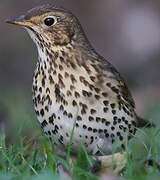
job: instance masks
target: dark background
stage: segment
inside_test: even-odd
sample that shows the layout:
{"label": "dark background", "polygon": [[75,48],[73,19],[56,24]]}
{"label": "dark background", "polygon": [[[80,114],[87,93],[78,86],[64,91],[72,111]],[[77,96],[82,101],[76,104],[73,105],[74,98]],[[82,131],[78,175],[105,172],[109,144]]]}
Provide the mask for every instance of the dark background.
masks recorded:
{"label": "dark background", "polygon": [[154,0],[151,1],[147,0],[93,0],[59,0],[55,1],[51,0],[29,0],[25,1],[19,0],[1,0],[0,3],[0,124],[7,124],[7,130],[8,134],[17,134],[23,129],[23,133],[31,133],[35,132],[35,128],[40,129],[36,122],[36,118],[34,114],[31,97],[31,88],[33,71],[37,60],[37,52],[35,46],[29,36],[23,29],[13,25],[7,24],[4,21],[7,17],[21,15],[31,8],[41,4],[51,3],[57,6],[63,7],[72,11],[79,19],[88,37],[94,48],[114,65],[125,79],[132,93],[135,100],[138,114],[151,120],[159,122],[160,110],[160,0]]}

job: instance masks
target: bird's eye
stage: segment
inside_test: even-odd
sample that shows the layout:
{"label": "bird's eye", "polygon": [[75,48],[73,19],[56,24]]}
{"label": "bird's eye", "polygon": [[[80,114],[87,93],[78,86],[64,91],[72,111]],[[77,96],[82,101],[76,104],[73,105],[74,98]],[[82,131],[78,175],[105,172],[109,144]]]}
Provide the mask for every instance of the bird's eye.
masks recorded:
{"label": "bird's eye", "polygon": [[44,20],[45,25],[50,26],[51,26],[55,23],[55,19],[53,17],[49,17]]}

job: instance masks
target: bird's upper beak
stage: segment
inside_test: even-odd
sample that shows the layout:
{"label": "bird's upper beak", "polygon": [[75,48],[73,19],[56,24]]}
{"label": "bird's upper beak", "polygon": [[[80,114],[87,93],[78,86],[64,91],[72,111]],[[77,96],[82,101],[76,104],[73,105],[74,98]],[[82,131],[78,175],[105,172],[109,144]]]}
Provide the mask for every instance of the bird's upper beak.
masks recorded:
{"label": "bird's upper beak", "polygon": [[20,16],[13,17],[6,19],[5,23],[6,22],[9,23],[23,26],[28,27],[32,27],[37,25],[35,24],[30,21],[25,19],[25,15]]}

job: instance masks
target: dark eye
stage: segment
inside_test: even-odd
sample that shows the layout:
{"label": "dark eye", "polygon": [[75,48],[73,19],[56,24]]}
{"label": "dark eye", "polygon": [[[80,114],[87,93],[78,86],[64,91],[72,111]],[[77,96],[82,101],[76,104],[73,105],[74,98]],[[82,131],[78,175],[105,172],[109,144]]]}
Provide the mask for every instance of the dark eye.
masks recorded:
{"label": "dark eye", "polygon": [[49,17],[44,20],[45,25],[50,26],[51,26],[55,23],[55,19],[51,17]]}

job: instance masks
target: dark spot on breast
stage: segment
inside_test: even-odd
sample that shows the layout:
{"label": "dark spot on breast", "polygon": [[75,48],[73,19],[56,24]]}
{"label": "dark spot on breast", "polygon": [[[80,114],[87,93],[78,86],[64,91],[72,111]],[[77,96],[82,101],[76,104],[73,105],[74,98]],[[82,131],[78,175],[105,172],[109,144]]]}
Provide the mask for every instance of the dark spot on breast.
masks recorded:
{"label": "dark spot on breast", "polygon": [[46,91],[46,93],[50,93],[50,90],[47,86]]}
{"label": "dark spot on breast", "polygon": [[128,125],[128,121],[127,120],[124,121],[126,125],[127,123]]}
{"label": "dark spot on breast", "polygon": [[48,125],[47,121],[45,119],[41,124],[42,127],[44,127]]}
{"label": "dark spot on breast", "polygon": [[61,141],[63,141],[63,136],[61,134],[60,137]]}
{"label": "dark spot on breast", "polygon": [[89,85],[88,81],[84,80],[83,83],[86,87],[87,86]]}
{"label": "dark spot on breast", "polygon": [[72,84],[76,83],[77,81],[73,74],[71,74],[70,77]]}
{"label": "dark spot on breast", "polygon": [[129,131],[132,135],[133,131],[133,130],[129,130]]}
{"label": "dark spot on breast", "polygon": [[48,135],[51,136],[51,132],[49,131],[48,130]]}
{"label": "dark spot on breast", "polygon": [[100,96],[99,95],[95,95],[95,97],[98,101],[100,98]]}
{"label": "dark spot on breast", "polygon": [[53,64],[55,69],[59,66],[54,62],[56,61],[52,61],[52,65]]}
{"label": "dark spot on breast", "polygon": [[106,134],[108,132],[107,129],[104,129],[104,133]]}
{"label": "dark spot on breast", "polygon": [[61,80],[63,79],[63,77],[59,72],[58,77],[58,79]]}
{"label": "dark spot on breast", "polygon": [[106,106],[104,109],[103,107],[103,110],[106,114],[108,112],[108,108]]}
{"label": "dark spot on breast", "polygon": [[90,111],[92,115],[96,113],[96,110],[95,109],[91,109]]}
{"label": "dark spot on breast", "polygon": [[63,66],[59,64],[59,70],[62,71],[63,71]]}
{"label": "dark spot on breast", "polygon": [[41,98],[40,93],[37,97],[38,104],[40,102]]}
{"label": "dark spot on breast", "polygon": [[68,115],[68,118],[73,118],[72,114],[70,112]]}
{"label": "dark spot on breast", "polygon": [[94,128],[93,131],[93,133],[96,133],[97,131],[98,130]]}
{"label": "dark spot on breast", "polygon": [[37,116],[39,116],[39,111],[35,111]]}
{"label": "dark spot on breast", "polygon": [[82,65],[88,74],[92,73],[91,72],[91,71],[88,66],[84,63],[80,64]]}
{"label": "dark spot on breast", "polygon": [[90,77],[91,81],[95,82],[96,78],[97,77],[91,76]]}
{"label": "dark spot on breast", "polygon": [[102,102],[105,104],[103,105],[108,106],[109,102],[109,101],[106,100]]}
{"label": "dark spot on breast", "polygon": [[111,87],[111,83],[106,83],[106,86]]}
{"label": "dark spot on breast", "polygon": [[59,79],[59,82],[58,82],[60,86],[61,90],[63,88],[65,88],[65,86],[62,80],[63,79]]}
{"label": "dark spot on breast", "polygon": [[61,49],[62,56],[66,56],[66,52],[62,50]]}
{"label": "dark spot on breast", "polygon": [[93,64],[90,65],[95,69],[96,72],[100,73],[100,70],[97,65]]}
{"label": "dark spot on breast", "polygon": [[92,144],[94,140],[94,137],[92,136],[90,137],[91,141],[90,144]]}
{"label": "dark spot on breast", "polygon": [[66,71],[65,73],[65,78],[68,78],[69,76],[69,75]]}
{"label": "dark spot on breast", "polygon": [[121,96],[119,95],[117,95],[117,99],[120,100],[121,98]]}
{"label": "dark spot on breast", "polygon": [[54,120],[53,115],[49,117],[49,123],[54,125]]}
{"label": "dark spot on breast", "polygon": [[114,131],[115,129],[114,125],[113,127],[112,125],[111,130]]}
{"label": "dark spot on breast", "polygon": [[104,119],[103,117],[101,120],[102,123],[105,123],[106,121],[105,117]]}
{"label": "dark spot on breast", "polygon": [[67,112],[66,109],[63,113],[64,116],[67,116]]}
{"label": "dark spot on breast", "polygon": [[77,106],[77,102],[74,100],[73,99],[72,104],[73,106]]}
{"label": "dark spot on breast", "polygon": [[98,93],[100,93],[101,90],[99,88],[95,88],[95,92]]}
{"label": "dark spot on breast", "polygon": [[116,110],[112,110],[112,114],[115,115],[116,114]]}
{"label": "dark spot on breast", "polygon": [[42,87],[39,87],[39,92],[42,93]]}
{"label": "dark spot on breast", "polygon": [[101,129],[99,129],[98,132],[101,133],[104,131]]}
{"label": "dark spot on breast", "polygon": [[129,129],[131,129],[132,125],[130,124],[128,124]]}
{"label": "dark spot on breast", "polygon": [[135,121],[131,121],[131,123],[135,126],[136,126],[136,122]]}
{"label": "dark spot on breast", "polygon": [[96,117],[96,122],[100,122],[101,120],[101,118],[100,117]]}
{"label": "dark spot on breast", "polygon": [[50,84],[54,84],[54,81],[51,75],[49,77]]}
{"label": "dark spot on breast", "polygon": [[88,127],[88,131],[92,131],[92,128],[90,127]]}
{"label": "dark spot on breast", "polygon": [[72,92],[75,88],[75,86],[71,85],[70,84],[70,89]]}
{"label": "dark spot on breast", "polygon": [[46,79],[42,78],[42,83],[41,81],[43,88],[45,85],[45,80]]}
{"label": "dark spot on breast", "polygon": [[76,90],[75,92],[75,97],[78,98],[80,97],[80,95]]}
{"label": "dark spot on breast", "polygon": [[110,122],[108,121],[106,121],[105,125],[108,126],[110,125]]}
{"label": "dark spot on breast", "polygon": [[91,91],[93,91],[95,87],[91,84],[89,84],[89,87]]}
{"label": "dark spot on breast", "polygon": [[80,82],[84,83],[82,82],[86,79],[82,76],[79,77]]}
{"label": "dark spot on breast", "polygon": [[108,138],[109,136],[109,134],[107,133],[105,133],[105,137]]}
{"label": "dark spot on breast", "polygon": [[123,115],[122,117],[122,121],[125,121],[125,117]]}
{"label": "dark spot on breast", "polygon": [[83,125],[83,129],[87,129],[87,126],[85,125]]}
{"label": "dark spot on breast", "polygon": [[44,115],[44,110],[42,108],[40,111],[41,116],[43,117]]}
{"label": "dark spot on breast", "polygon": [[45,108],[45,109],[48,113],[49,110],[48,105],[46,105]]}
{"label": "dark spot on breast", "polygon": [[117,95],[119,92],[119,90],[117,88],[113,86],[112,88],[111,86],[112,91],[116,93]]}
{"label": "dark spot on breast", "polygon": [[53,75],[56,75],[57,73],[55,69],[53,72]]}
{"label": "dark spot on breast", "polygon": [[71,91],[67,90],[67,96],[72,96],[72,95]]}
{"label": "dark spot on breast", "polygon": [[82,92],[83,96],[87,97],[88,96],[88,92],[84,90],[82,90]]}
{"label": "dark spot on breast", "polygon": [[81,112],[82,116],[84,114],[86,114],[86,109],[84,108],[82,108]]}
{"label": "dark spot on breast", "polygon": [[105,97],[109,96],[108,95],[108,93],[104,92],[101,94]]}
{"label": "dark spot on breast", "polygon": [[118,136],[122,135],[121,134],[118,130],[117,135]]}
{"label": "dark spot on breast", "polygon": [[82,120],[81,116],[77,116],[77,120],[80,121]]}
{"label": "dark spot on breast", "polygon": [[64,59],[61,55],[60,58],[61,63],[64,63]]}
{"label": "dark spot on breast", "polygon": [[113,122],[113,125],[116,125],[117,123],[117,121],[115,119]]}
{"label": "dark spot on breast", "polygon": [[113,140],[112,138],[112,145],[115,141],[114,138]]}
{"label": "dark spot on breast", "polygon": [[57,102],[62,101],[62,96],[61,98],[59,86],[57,83],[55,86],[55,94]]}
{"label": "dark spot on breast", "polygon": [[116,103],[113,103],[109,105],[112,107],[110,108],[114,109],[116,105],[114,104]]}
{"label": "dark spot on breast", "polygon": [[119,136],[120,141],[123,141],[123,136]]}
{"label": "dark spot on breast", "polygon": [[72,62],[70,62],[71,67],[74,69],[76,69],[76,65]]}
{"label": "dark spot on breast", "polygon": [[88,121],[93,121],[95,119],[91,116],[90,115],[88,119],[90,120]]}
{"label": "dark spot on breast", "polygon": [[63,104],[62,106],[61,104],[59,109],[62,111],[64,110]]}

